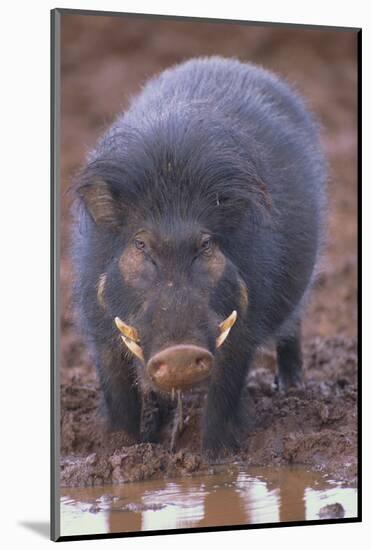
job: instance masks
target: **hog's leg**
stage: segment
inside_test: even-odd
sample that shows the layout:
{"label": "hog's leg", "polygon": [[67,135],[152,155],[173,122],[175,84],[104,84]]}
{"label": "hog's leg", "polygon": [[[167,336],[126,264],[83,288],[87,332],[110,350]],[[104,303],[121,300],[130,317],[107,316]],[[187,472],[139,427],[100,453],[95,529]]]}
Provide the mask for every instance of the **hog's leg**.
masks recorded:
{"label": "hog's leg", "polygon": [[279,390],[285,392],[291,387],[301,387],[303,378],[302,369],[301,332],[301,325],[299,321],[295,325],[294,330],[291,334],[282,336],[278,339],[276,349],[277,347],[278,376],[276,379],[277,385]]}
{"label": "hog's leg", "polygon": [[236,451],[239,447],[239,428],[242,424],[242,415],[241,398],[249,366],[255,353],[255,349],[243,350],[243,346],[235,347],[231,344],[231,349],[235,351],[226,355],[216,367],[216,371],[210,383],[205,410],[203,426],[203,440],[202,444],[203,450],[210,458],[219,456],[225,451]]}
{"label": "hog's leg", "polygon": [[170,408],[169,400],[151,391],[147,393],[143,396],[143,400],[141,420],[140,437],[141,441],[155,443],[159,441],[159,433],[160,429],[168,415],[171,407]]}
{"label": "hog's leg", "polygon": [[98,372],[104,399],[103,403],[110,429],[114,431],[125,431],[138,441],[140,429],[141,403],[132,364],[125,354],[116,349],[114,345],[109,347],[104,347],[98,351]]}

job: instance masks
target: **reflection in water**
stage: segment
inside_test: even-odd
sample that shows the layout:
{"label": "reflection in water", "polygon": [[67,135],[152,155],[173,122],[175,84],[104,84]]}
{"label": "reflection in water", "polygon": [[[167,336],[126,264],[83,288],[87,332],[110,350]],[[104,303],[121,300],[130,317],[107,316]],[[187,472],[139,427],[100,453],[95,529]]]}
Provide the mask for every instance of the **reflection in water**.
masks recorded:
{"label": "reflection in water", "polygon": [[327,480],[316,473],[301,468],[259,469],[218,475],[180,479],[172,482],[160,481],[150,481],[103,487],[63,489],[61,503],[61,534],[65,536],[81,534],[93,534],[115,532],[149,531],[153,530],[280,522],[319,519],[319,509],[329,504],[340,503],[344,510],[345,517],[357,517],[357,493],[355,488],[344,488]]}
{"label": "reflection in water", "polygon": [[[166,485],[164,489],[159,491],[155,495],[150,491],[146,491],[141,500],[149,509],[142,514],[142,521],[141,530],[151,530],[175,528],[184,528],[193,527],[204,515],[204,502],[205,494],[203,484],[194,484],[189,478],[179,483],[173,483]],[[151,510],[152,505],[163,506],[161,510]],[[178,510],[183,510],[180,514]]]}

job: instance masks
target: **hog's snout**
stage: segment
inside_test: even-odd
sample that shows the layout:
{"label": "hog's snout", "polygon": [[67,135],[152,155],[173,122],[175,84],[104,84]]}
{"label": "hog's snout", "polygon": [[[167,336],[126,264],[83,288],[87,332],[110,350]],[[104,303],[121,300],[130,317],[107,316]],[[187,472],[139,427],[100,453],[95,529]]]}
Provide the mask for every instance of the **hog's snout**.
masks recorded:
{"label": "hog's snout", "polygon": [[186,389],[191,387],[205,379],[210,372],[214,363],[214,359],[211,353],[205,349],[194,345],[174,345],[154,355],[149,361],[147,365],[148,374],[156,385],[161,389],[167,391],[174,389]]}

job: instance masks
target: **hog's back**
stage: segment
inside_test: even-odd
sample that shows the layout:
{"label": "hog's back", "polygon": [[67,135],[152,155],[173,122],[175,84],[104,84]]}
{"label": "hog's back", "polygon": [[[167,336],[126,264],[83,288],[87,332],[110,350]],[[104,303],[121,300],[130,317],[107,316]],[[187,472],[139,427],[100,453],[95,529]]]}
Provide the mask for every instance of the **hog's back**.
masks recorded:
{"label": "hog's back", "polygon": [[228,252],[238,267],[249,288],[250,305],[248,322],[258,340],[263,340],[281,327],[288,319],[296,316],[311,284],[323,240],[325,204],[325,164],[319,141],[317,123],[296,91],[271,72],[256,66],[216,57],[192,60],[164,72],[147,85],[140,96],[133,101],[128,119],[145,119],[150,111],[160,117],[183,108],[185,114],[198,112],[211,118],[224,118],[226,134],[231,126],[240,143],[248,151],[267,190],[271,207],[266,216],[257,220],[248,216],[234,236]]}

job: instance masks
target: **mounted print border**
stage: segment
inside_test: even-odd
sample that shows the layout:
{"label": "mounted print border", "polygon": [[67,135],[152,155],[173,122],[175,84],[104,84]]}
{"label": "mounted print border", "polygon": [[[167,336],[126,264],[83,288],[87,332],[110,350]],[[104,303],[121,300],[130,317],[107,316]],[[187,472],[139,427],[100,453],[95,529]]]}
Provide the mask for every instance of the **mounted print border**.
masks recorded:
{"label": "mounted print border", "polygon": [[51,255],[52,259],[51,454],[51,533],[55,541],[354,522],[362,520],[361,419],[361,366],[361,29],[65,9],[51,11]]}

